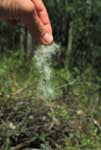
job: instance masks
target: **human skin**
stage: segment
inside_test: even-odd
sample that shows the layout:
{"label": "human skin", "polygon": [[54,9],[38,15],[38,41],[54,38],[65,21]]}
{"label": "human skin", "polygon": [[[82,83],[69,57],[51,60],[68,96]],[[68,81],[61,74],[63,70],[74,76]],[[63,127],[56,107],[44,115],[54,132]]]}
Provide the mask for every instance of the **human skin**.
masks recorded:
{"label": "human skin", "polygon": [[43,0],[0,0],[0,17],[1,19],[8,20],[10,23],[15,24],[18,22],[23,23],[28,29],[31,33],[32,35],[40,44],[49,45],[53,42],[52,29],[50,21],[48,15],[47,11],[42,1]]}

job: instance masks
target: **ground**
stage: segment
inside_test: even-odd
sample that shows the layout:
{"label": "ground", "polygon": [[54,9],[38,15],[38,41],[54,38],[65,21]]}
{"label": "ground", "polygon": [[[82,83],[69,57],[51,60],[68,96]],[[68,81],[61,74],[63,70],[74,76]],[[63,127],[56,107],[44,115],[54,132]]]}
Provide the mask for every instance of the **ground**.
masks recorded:
{"label": "ground", "polygon": [[39,79],[37,72],[34,65],[34,61],[26,62],[22,59],[23,55],[18,53],[13,53],[12,55],[7,54],[6,56],[1,57],[0,62],[0,150],[27,150],[35,148],[37,149],[46,150],[100,150],[101,148],[101,106],[99,90],[99,82],[100,78],[95,76],[96,74],[92,67],[88,67],[85,71],[81,73],[75,68],[71,71],[63,69],[54,69],[53,71],[54,77],[52,81],[52,84],[58,87],[56,90],[58,96],[53,99],[49,100],[45,99],[42,95],[36,94],[37,90],[37,83]]}

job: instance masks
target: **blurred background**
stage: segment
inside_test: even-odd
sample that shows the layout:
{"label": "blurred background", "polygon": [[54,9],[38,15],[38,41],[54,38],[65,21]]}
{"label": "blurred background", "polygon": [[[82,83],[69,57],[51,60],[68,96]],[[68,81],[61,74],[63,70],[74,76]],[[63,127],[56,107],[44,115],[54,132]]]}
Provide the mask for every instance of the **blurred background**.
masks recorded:
{"label": "blurred background", "polygon": [[[70,65],[68,66],[73,66],[75,65],[81,67],[86,67],[87,64],[92,64],[95,66],[99,67],[99,64],[101,60],[100,58],[101,46],[100,36],[101,32],[101,13],[100,15],[101,9],[101,4],[100,0],[96,0],[96,1],[92,0],[88,0],[84,1],[79,0],[76,2],[73,0],[61,0],[63,1],[57,0],[51,0],[49,3],[47,0],[43,0],[48,10],[49,14],[52,24],[55,42],[61,44],[65,50],[62,54],[62,56],[63,60],[67,59],[66,62]],[[26,58],[28,54],[29,56],[35,45],[34,39],[31,37],[26,28],[25,28],[21,25],[19,25],[15,28],[10,27],[7,23],[3,22],[0,22],[0,53],[5,52],[10,50],[15,51],[21,50],[25,52]]]}
{"label": "blurred background", "polygon": [[[90,150],[101,150],[101,0],[43,0],[48,11],[53,28],[54,40],[58,46],[59,51],[50,59],[49,56],[49,66],[46,58],[44,62],[43,60],[46,56],[40,53],[40,48],[37,43],[23,25],[19,24],[14,28],[5,22],[0,21],[0,149],[5,150],[16,150],[36,148],[42,150]],[[58,96],[53,98],[52,100],[48,100],[36,90],[37,86],[43,87],[43,91],[47,96],[48,89],[53,89]],[[38,64],[35,67],[36,61],[33,57],[37,49],[39,49],[39,63],[43,61],[43,65]],[[46,68],[46,74],[41,75],[40,66],[43,70],[42,65]],[[50,49],[55,50],[54,45],[46,48],[50,53]],[[50,77],[49,84],[46,79],[47,75]],[[38,84],[41,80],[43,84]]]}

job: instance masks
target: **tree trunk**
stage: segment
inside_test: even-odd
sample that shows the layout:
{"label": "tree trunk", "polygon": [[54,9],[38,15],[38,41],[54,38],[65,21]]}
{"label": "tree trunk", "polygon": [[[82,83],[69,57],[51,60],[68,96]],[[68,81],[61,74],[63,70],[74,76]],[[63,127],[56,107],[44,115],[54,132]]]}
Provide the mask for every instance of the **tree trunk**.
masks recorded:
{"label": "tree trunk", "polygon": [[20,47],[21,51],[24,51],[24,40],[25,32],[24,28],[21,28],[20,41]]}
{"label": "tree trunk", "polygon": [[29,59],[32,53],[32,37],[30,33],[28,31],[27,34],[27,59]]}
{"label": "tree trunk", "polygon": [[69,30],[68,35],[68,42],[66,43],[68,43],[67,47],[66,56],[65,65],[67,69],[68,67],[71,63],[72,59],[71,58],[72,51],[73,37],[73,22],[70,22]]}

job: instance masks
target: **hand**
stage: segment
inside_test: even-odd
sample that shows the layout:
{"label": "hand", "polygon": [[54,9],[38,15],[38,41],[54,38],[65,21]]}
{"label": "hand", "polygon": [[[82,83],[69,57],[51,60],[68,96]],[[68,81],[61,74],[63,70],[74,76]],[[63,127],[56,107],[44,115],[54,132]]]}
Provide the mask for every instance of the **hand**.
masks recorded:
{"label": "hand", "polygon": [[15,23],[19,21],[20,22],[24,24],[28,29],[31,32],[32,36],[36,38],[36,40],[42,44],[47,45],[51,44],[53,41],[52,30],[50,22],[47,11],[42,1],[43,0],[0,0],[0,16],[4,19],[10,20],[11,22]]}

